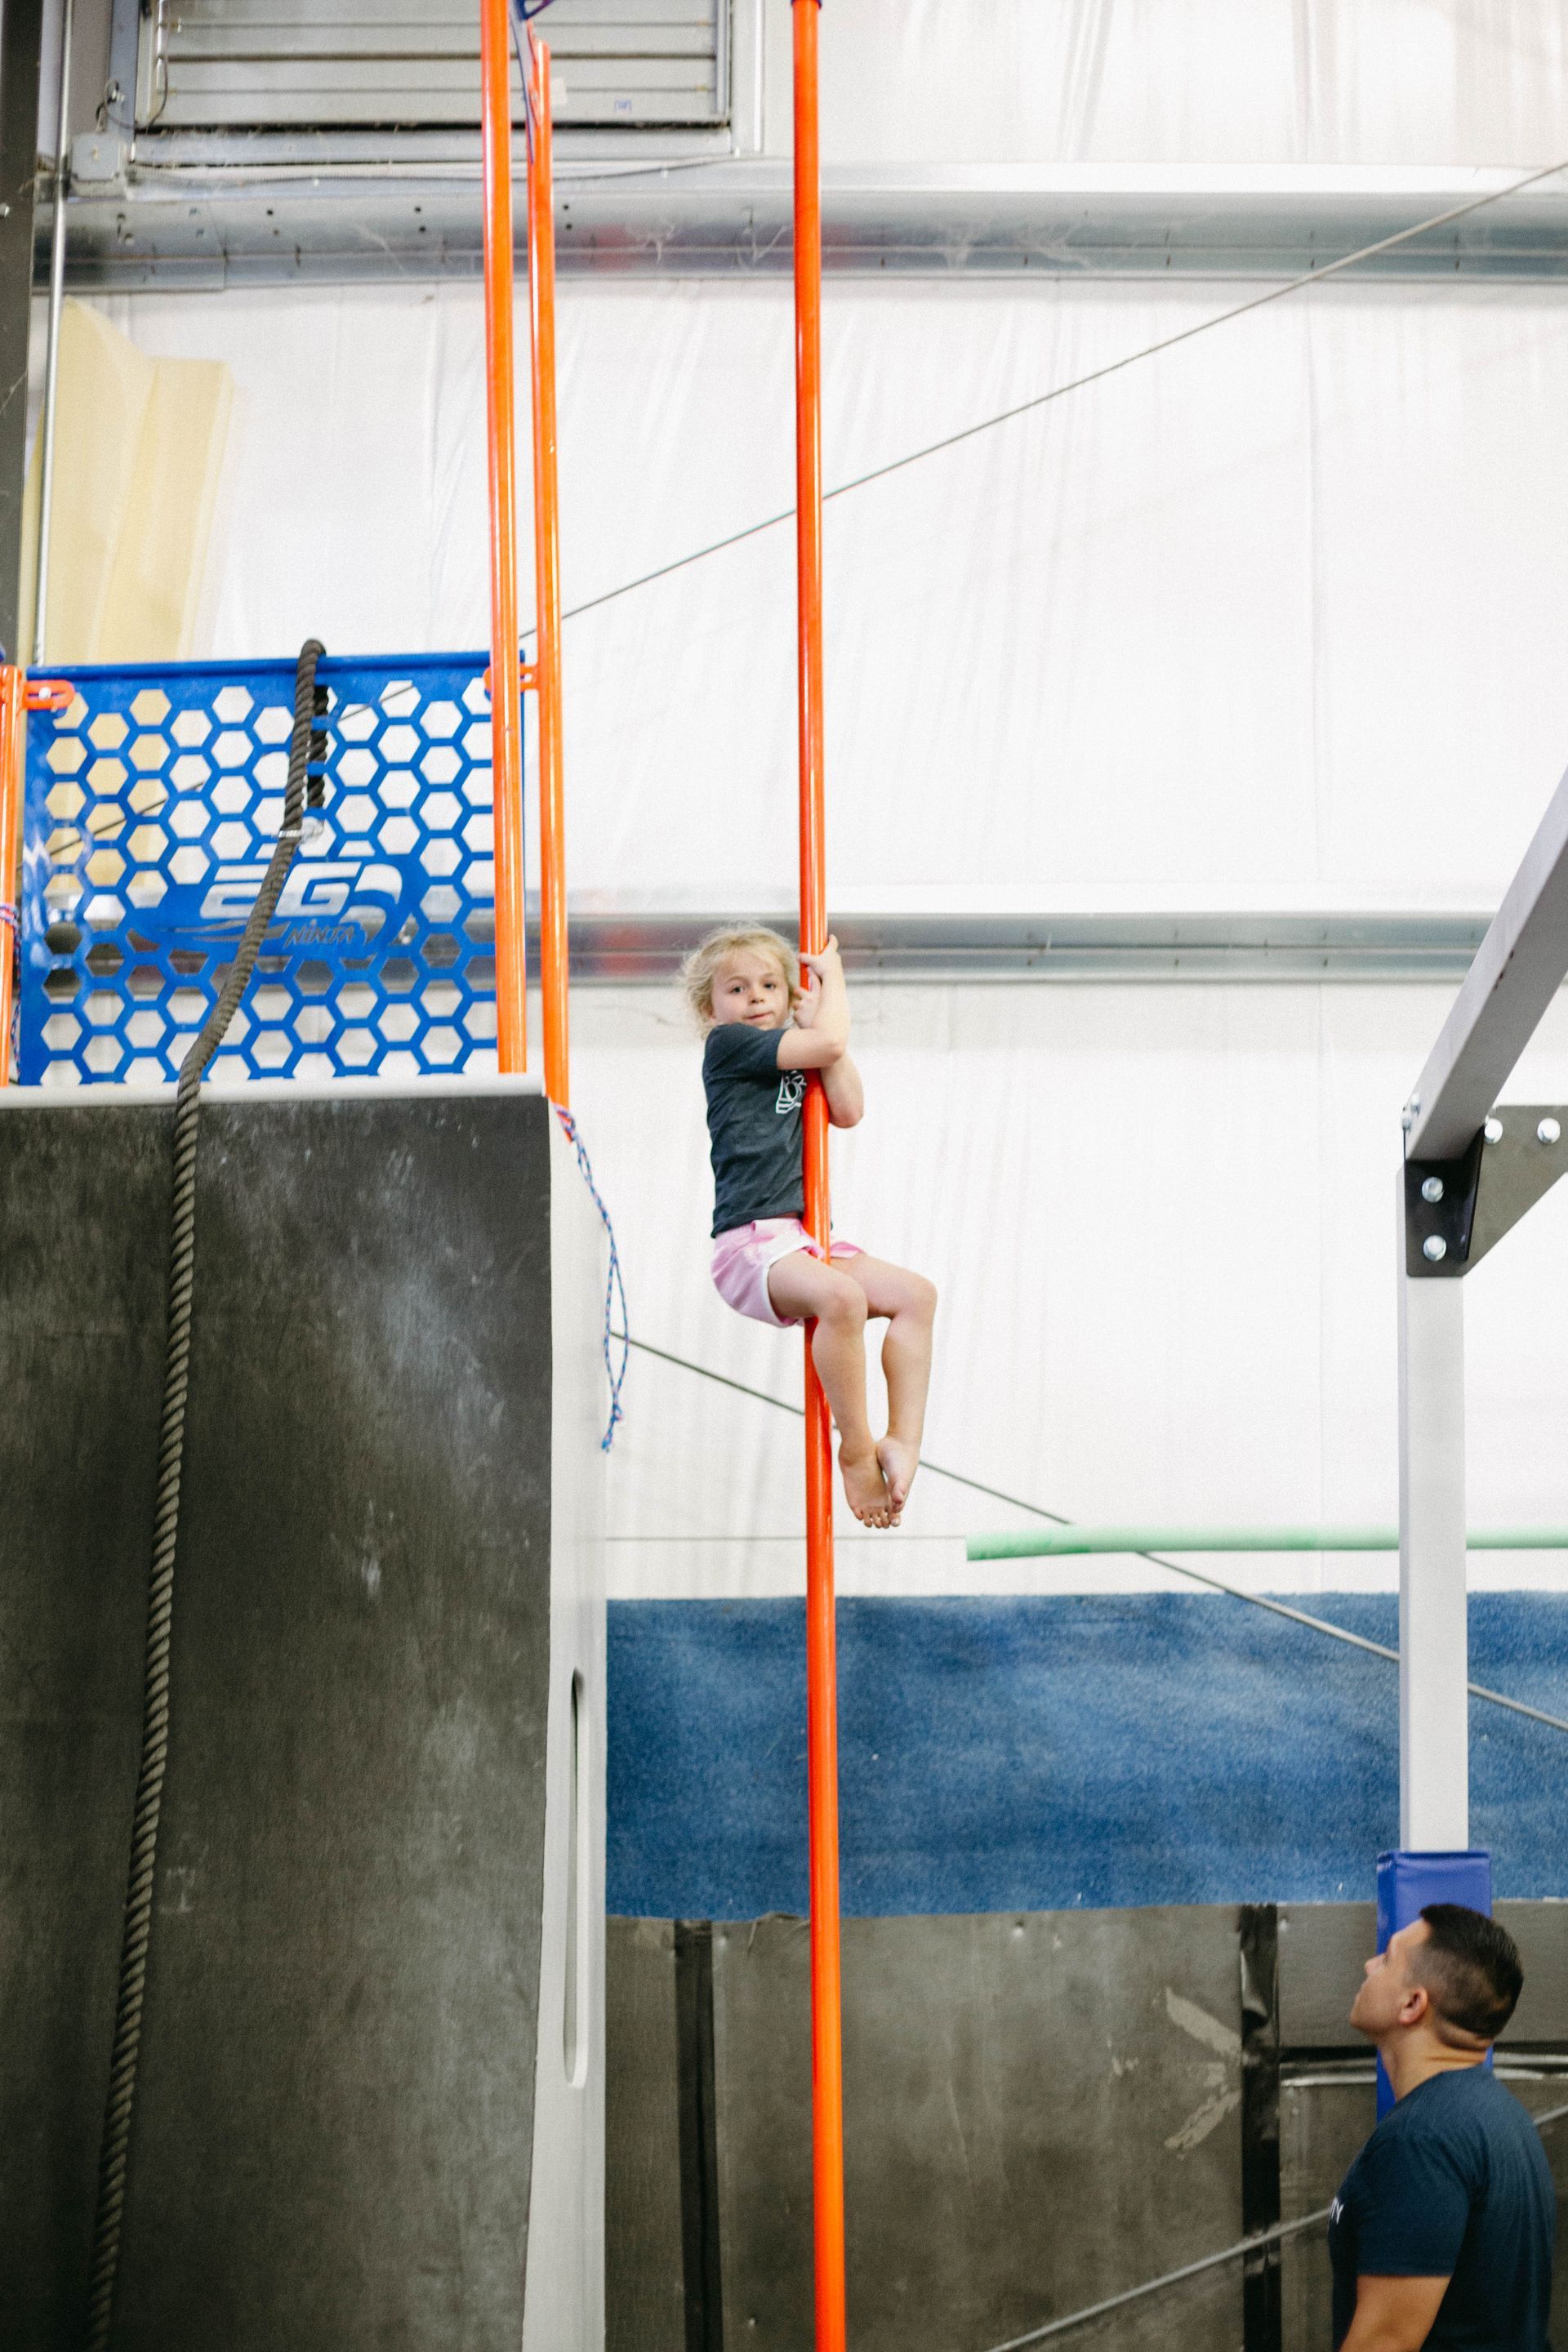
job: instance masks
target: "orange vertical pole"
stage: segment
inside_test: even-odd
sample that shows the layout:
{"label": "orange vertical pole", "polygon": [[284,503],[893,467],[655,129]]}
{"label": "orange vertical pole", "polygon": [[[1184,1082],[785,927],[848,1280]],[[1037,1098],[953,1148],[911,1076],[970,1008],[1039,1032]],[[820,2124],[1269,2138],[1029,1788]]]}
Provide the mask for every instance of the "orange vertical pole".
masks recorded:
{"label": "orange vertical pole", "polygon": [[14,975],[19,938],[20,916],[17,893],[17,867],[21,761],[26,671],[18,666],[0,666],[0,905],[6,912],[0,919],[0,1087],[9,1085]]}
{"label": "orange vertical pole", "polygon": [[510,0],[480,0],[484,269],[489,478],[490,513],[490,681],[496,904],[498,1060],[502,1073],[527,1068],[522,773],[517,578]]}
{"label": "orange vertical pole", "polygon": [[549,47],[529,34],[531,138],[528,180],[528,222],[531,303],[541,849],[541,965],[545,1090],[552,1102],[569,1108],[569,966],[565,890],[555,355],[555,266]]}
{"label": "orange vertical pole", "polygon": [[[809,1858],[813,2063],[813,2160],[816,2352],[844,2352],[846,2313],[836,1647],[832,1465],[828,1407],[813,1360],[809,1326],[805,1347],[805,1433]],[[818,135],[818,0],[794,0],[795,206],[800,916],[802,953],[820,952],[826,940],[825,839],[820,400],[821,231]],[[812,1078],[805,1105],[805,1223],[825,1252],[829,1240],[828,1115],[821,1082]]]}

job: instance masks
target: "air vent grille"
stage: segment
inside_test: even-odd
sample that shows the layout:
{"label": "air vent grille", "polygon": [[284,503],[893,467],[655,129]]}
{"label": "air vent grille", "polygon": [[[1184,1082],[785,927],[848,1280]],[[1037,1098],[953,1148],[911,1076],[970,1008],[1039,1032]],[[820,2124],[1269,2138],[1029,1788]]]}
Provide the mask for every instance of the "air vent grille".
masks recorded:
{"label": "air vent grille", "polygon": [[[143,20],[139,122],[157,131],[469,126],[479,121],[479,0],[159,0]],[[714,126],[727,120],[727,0],[555,0],[544,17],[554,68],[554,119],[562,127]]]}

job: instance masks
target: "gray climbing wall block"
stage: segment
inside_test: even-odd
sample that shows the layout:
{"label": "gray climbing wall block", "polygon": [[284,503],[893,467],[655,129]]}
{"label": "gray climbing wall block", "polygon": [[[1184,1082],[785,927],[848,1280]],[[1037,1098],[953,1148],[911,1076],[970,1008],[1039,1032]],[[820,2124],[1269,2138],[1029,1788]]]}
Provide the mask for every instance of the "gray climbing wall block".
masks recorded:
{"label": "gray climbing wall block", "polygon": [[[115,2345],[119,2352],[201,2344],[310,2352],[595,2352],[602,2342],[603,1672],[598,1234],[591,1205],[544,1101],[523,1083],[215,1091],[202,1112],[195,1339],[173,1664],[174,1717]],[[7,2352],[60,2352],[79,2341],[140,1721],[142,1629],[162,1371],[171,1111],[166,1102],[26,1097],[0,1095],[0,2307]]]}

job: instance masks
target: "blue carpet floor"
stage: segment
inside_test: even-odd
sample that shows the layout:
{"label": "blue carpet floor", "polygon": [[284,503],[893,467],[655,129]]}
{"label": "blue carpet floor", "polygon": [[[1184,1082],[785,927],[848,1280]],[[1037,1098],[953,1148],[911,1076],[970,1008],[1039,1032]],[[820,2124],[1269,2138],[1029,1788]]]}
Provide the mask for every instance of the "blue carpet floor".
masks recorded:
{"label": "blue carpet floor", "polygon": [[[851,1916],[1371,1896],[1375,1853],[1397,1842],[1397,1674],[1393,1665],[1222,1598],[1136,1594],[1104,1598],[852,1599],[839,1603],[842,1892]],[[806,1908],[804,1608],[797,1602],[617,1602],[609,1611],[608,1910],[620,1915],[738,1918]],[[1492,1847],[1498,1895],[1535,1897],[1568,1893],[1568,1736],[1471,1701],[1472,1843]],[[1470,1607],[1472,1677],[1568,1716],[1568,1594],[1475,1595]],[[1316,1613],[1390,1644],[1398,1638],[1393,1597],[1340,1596],[1311,1604]]]}

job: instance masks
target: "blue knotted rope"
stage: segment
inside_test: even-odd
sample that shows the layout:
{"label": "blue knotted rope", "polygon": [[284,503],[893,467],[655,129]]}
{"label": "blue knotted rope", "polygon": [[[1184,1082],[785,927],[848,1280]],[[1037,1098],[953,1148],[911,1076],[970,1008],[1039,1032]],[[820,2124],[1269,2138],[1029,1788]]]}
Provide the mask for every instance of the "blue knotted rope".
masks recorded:
{"label": "blue knotted rope", "polygon": [[[624,1418],[621,1395],[629,1360],[628,1325],[625,1287],[612,1220],[595,1182],[589,1156],[571,1113],[559,1105],[552,1105],[564,1134],[575,1151],[577,1162],[604,1227],[608,1242],[608,1266],[605,1301],[602,1348],[610,1399],[609,1419],[600,1446],[604,1452],[612,1449],[616,1426]],[[612,1339],[621,1342],[618,1366],[612,1358]],[[616,1330],[615,1307],[619,1300],[619,1330]]]}

